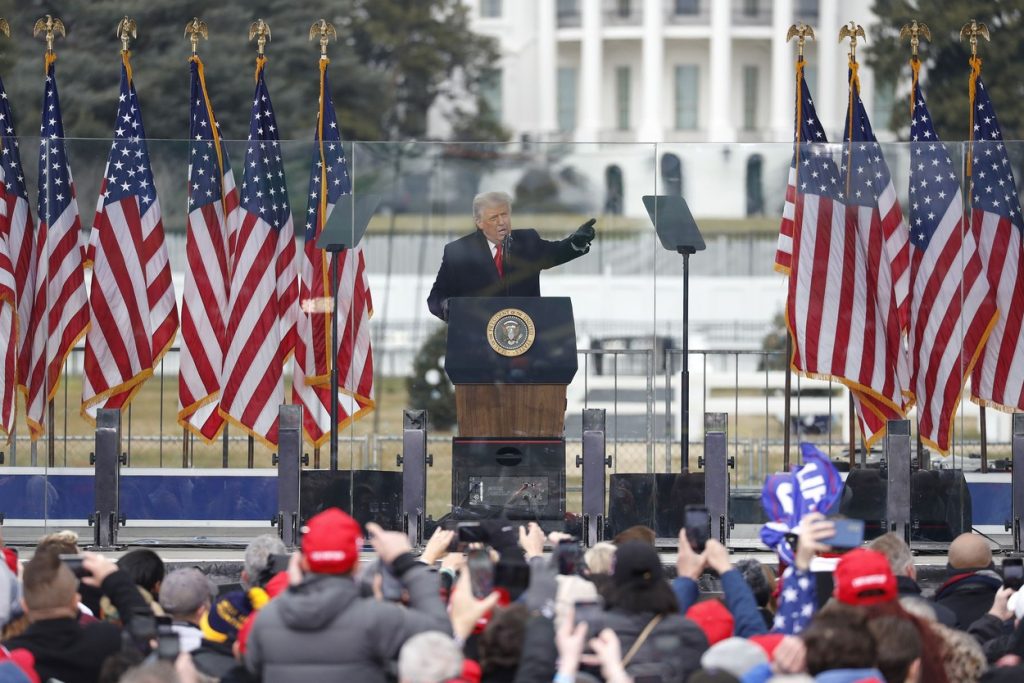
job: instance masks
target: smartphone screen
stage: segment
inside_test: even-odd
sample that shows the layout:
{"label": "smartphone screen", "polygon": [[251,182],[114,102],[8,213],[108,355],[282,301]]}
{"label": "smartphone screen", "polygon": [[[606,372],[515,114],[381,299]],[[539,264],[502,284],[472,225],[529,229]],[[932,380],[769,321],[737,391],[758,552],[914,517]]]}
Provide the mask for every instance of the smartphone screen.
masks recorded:
{"label": "smartphone screen", "polygon": [[710,532],[710,515],[708,510],[705,506],[689,505],[685,507],[684,518],[684,522],[687,538],[691,547],[695,552],[700,553],[704,551]]}
{"label": "smartphone screen", "polygon": [[494,566],[488,551],[484,549],[474,549],[467,554],[466,566],[470,576],[473,595],[478,598],[487,597],[494,589]]}
{"label": "smartphone screen", "polygon": [[1017,590],[1019,590],[1024,583],[1024,559],[1020,558],[1005,558],[1002,562],[1003,586]]}
{"label": "smartphone screen", "polygon": [[859,519],[838,518],[830,520],[834,523],[835,528],[835,532],[832,537],[822,539],[822,543],[826,544],[834,548],[848,549],[860,547],[864,539],[864,521]]}
{"label": "smartphone screen", "polygon": [[457,527],[457,537],[459,542],[464,544],[473,543],[487,543],[489,539],[484,529],[479,522],[460,522]]}
{"label": "smartphone screen", "polygon": [[403,592],[403,585],[393,572],[387,565],[381,564],[380,571],[382,579],[382,594],[384,599],[388,601],[395,602],[401,601]]}
{"label": "smartphone screen", "polygon": [[582,565],[582,549],[577,541],[570,539],[560,541],[553,550],[559,575],[575,575],[581,573]]}
{"label": "smartphone screen", "polygon": [[179,634],[175,632],[159,632],[157,639],[157,656],[159,660],[174,662],[178,657],[180,650],[180,641]]}
{"label": "smartphone screen", "polygon": [[577,601],[574,605],[574,626],[582,622],[586,622],[590,625],[597,623],[597,619],[603,610],[603,606],[601,602],[594,600],[589,600],[585,601]]}

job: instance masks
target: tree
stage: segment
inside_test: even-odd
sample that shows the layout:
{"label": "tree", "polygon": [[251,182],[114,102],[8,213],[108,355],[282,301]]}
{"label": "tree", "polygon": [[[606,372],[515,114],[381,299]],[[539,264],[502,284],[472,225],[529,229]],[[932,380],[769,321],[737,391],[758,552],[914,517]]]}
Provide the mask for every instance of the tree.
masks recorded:
{"label": "tree", "polygon": [[43,43],[30,35],[35,21],[48,12],[63,20],[68,34],[55,45],[67,137],[109,139],[116,109],[120,45],[113,33],[119,19],[128,14],[138,24],[138,38],[132,45],[134,74],[150,139],[185,139],[188,129],[189,45],[182,28],[195,15],[209,24],[209,40],[199,43],[211,94],[225,138],[246,140],[256,49],[247,39],[250,22],[263,17],[271,27],[267,73],[282,139],[311,140],[315,124],[318,83],[318,43],[308,41],[309,26],[322,16],[336,26],[339,39],[330,46],[332,95],[338,110],[344,140],[422,139],[426,131],[426,113],[439,98],[458,95],[454,82],[473,97],[484,70],[499,58],[492,40],[470,31],[466,6],[459,0],[249,0],[154,2],[147,0],[91,0],[87,3],[59,3],[54,0],[0,0],[0,15],[9,20],[13,37],[0,43],[0,69],[23,137],[37,132],[42,95]]}
{"label": "tree", "polygon": [[998,112],[1005,139],[1017,139],[1024,131],[1024,110],[1016,105],[1024,96],[1024,87],[1019,74],[1019,66],[1024,58],[1024,5],[1018,0],[944,0],[940,2],[912,2],[908,0],[875,0],[873,10],[880,21],[871,28],[865,60],[879,78],[904,84],[894,103],[890,121],[894,130],[909,131],[909,44],[899,39],[900,28],[915,19],[928,25],[932,35],[931,44],[922,39],[920,51],[922,82],[936,129],[943,140],[953,141],[968,139],[968,87],[970,46],[959,39],[960,29],[967,20],[975,19],[988,25],[993,42],[980,41],[979,54],[983,61],[983,79]]}
{"label": "tree", "polygon": [[410,409],[426,409],[431,428],[442,431],[450,430],[456,423],[454,388],[448,379],[443,366],[443,358],[446,350],[447,326],[441,325],[425,341],[415,358],[412,372],[406,379]]}
{"label": "tree", "polygon": [[761,347],[762,351],[766,352],[759,362],[758,370],[788,370],[790,360],[785,353],[789,334],[785,321],[785,314],[781,312],[773,317],[771,328],[762,340]]}

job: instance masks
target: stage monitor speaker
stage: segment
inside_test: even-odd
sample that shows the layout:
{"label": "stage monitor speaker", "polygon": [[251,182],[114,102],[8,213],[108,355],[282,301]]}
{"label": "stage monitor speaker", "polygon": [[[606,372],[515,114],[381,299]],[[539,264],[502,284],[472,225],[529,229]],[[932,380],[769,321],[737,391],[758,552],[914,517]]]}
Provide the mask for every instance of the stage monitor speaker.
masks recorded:
{"label": "stage monitor speaker", "polygon": [[611,538],[632,526],[641,525],[652,528],[657,538],[677,538],[679,531],[684,525],[684,514],[686,505],[703,505],[705,501],[705,480],[703,472],[688,473],[624,474],[612,474],[609,483],[609,502],[606,538]]}
{"label": "stage monitor speaker", "polygon": [[347,512],[365,527],[366,523],[372,521],[389,530],[402,530],[402,472],[370,470],[303,470],[300,475],[300,488],[299,511],[302,525],[318,513],[330,507],[337,507]]}
{"label": "stage monitor speaker", "polygon": [[964,474],[961,470],[920,470],[912,473],[910,480],[910,493],[911,541],[950,542],[960,534],[972,531],[972,502]]}
{"label": "stage monitor speaker", "polygon": [[455,437],[453,441],[452,476],[452,515],[461,519],[484,518],[505,518],[510,520],[564,522],[566,510],[565,489],[565,439],[509,438],[467,438]]}

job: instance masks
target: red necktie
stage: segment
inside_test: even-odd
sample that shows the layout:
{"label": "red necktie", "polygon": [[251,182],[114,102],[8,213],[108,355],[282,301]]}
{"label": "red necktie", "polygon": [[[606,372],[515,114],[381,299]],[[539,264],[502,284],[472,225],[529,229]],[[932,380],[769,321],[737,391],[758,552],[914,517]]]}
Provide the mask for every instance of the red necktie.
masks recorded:
{"label": "red necktie", "polygon": [[503,255],[502,244],[498,243],[496,246],[496,250],[494,256],[494,260],[496,268],[500,277],[503,277]]}

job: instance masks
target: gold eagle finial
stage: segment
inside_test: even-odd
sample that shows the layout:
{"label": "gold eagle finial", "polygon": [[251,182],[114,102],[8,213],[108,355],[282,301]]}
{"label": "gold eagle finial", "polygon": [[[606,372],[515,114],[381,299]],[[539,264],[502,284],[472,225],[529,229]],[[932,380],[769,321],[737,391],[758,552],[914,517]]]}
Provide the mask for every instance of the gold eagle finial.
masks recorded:
{"label": "gold eagle finial", "polygon": [[929,27],[925,23],[914,20],[910,23],[906,24],[901,28],[899,36],[902,39],[909,37],[912,50],[912,56],[917,59],[920,40],[921,36],[931,42],[931,36]]}
{"label": "gold eagle finial", "polygon": [[60,19],[48,14],[43,18],[41,18],[35,22],[32,35],[37,36],[43,34],[47,44],[47,52],[52,54],[54,41],[57,35],[64,37],[66,33],[64,25]]}
{"label": "gold eagle finial", "polygon": [[337,34],[334,25],[322,18],[312,24],[309,31],[309,40],[319,39],[321,54],[321,58],[326,58],[328,41],[337,39]]}
{"label": "gold eagle finial", "polygon": [[121,40],[123,52],[128,52],[129,40],[137,38],[137,26],[135,21],[126,16],[117,24],[116,33],[117,37]]}
{"label": "gold eagle finial", "polygon": [[842,27],[839,32],[839,43],[845,39],[849,38],[850,42],[850,46],[849,57],[851,62],[856,62],[856,50],[858,37],[866,43],[866,36],[863,27],[857,24],[853,21],[850,22]]}
{"label": "gold eagle finial", "polygon": [[965,37],[969,37],[972,57],[977,55],[978,36],[983,37],[986,41],[990,41],[990,35],[989,30],[986,24],[973,19],[963,26],[960,33],[960,38],[962,42]]}
{"label": "gold eagle finial", "polygon": [[787,32],[786,41],[787,43],[795,37],[797,39],[798,53],[798,57],[802,59],[804,54],[804,47],[807,37],[814,41],[815,35],[812,26],[800,22],[791,26]]}
{"label": "gold eagle finial", "polygon": [[184,36],[189,38],[191,44],[193,57],[197,54],[197,48],[200,37],[208,40],[208,28],[206,22],[202,21],[196,16],[186,26],[184,32]]}
{"label": "gold eagle finial", "polygon": [[271,33],[269,25],[263,19],[259,19],[252,23],[249,30],[249,42],[256,38],[257,42],[258,55],[263,56],[266,43],[271,39]]}

